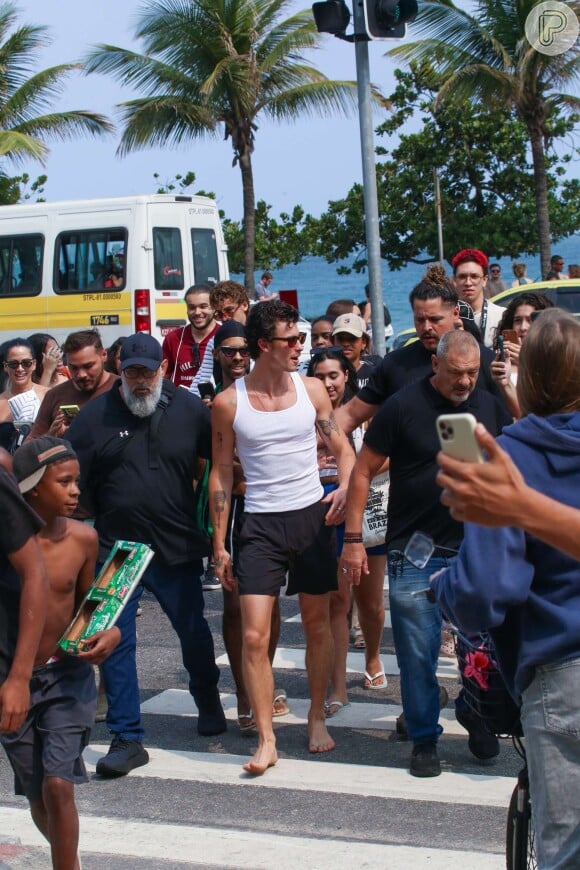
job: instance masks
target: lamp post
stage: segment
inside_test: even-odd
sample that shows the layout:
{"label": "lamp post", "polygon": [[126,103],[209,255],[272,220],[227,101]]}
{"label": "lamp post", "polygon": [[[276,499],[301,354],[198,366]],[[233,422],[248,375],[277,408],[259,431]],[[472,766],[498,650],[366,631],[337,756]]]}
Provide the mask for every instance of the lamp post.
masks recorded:
{"label": "lamp post", "polygon": [[378,352],[383,356],[386,350],[384,324],[378,201],[374,152],[374,134],[372,122],[372,96],[371,92],[368,44],[370,39],[390,39],[403,37],[406,32],[406,22],[414,19],[417,12],[417,0],[353,0],[353,14],[354,34],[345,35],[350,19],[350,13],[344,0],[323,0],[312,6],[318,31],[331,33],[339,38],[355,44],[355,55],[361,148],[366,241],[369,273],[369,291],[373,342]]}

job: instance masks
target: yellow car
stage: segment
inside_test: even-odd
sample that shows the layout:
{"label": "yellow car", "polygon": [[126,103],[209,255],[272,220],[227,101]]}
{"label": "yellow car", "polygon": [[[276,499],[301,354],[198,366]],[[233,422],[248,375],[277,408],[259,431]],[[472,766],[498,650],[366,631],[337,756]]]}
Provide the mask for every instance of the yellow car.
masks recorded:
{"label": "yellow car", "polygon": [[573,313],[576,317],[580,317],[580,279],[568,279],[566,280],[557,280],[536,282],[507,289],[493,297],[491,301],[504,307],[508,305],[512,300],[523,293],[530,292],[541,294],[547,296],[558,307]]}

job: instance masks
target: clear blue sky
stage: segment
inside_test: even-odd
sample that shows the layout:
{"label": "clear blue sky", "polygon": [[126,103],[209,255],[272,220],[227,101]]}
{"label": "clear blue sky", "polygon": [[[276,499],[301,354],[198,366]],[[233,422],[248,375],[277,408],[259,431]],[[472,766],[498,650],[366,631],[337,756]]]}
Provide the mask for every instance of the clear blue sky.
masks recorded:
{"label": "clear blue sky", "polygon": [[[220,206],[232,219],[242,216],[240,169],[232,167],[232,146],[220,138],[199,140],[179,148],[147,149],[120,159],[114,154],[119,140],[116,136],[97,141],[87,138],[67,143],[52,142],[45,170],[48,176],[45,197],[51,200],[153,192],[155,183],[152,173],[159,172],[162,179],[169,179],[177,172],[195,171],[199,188],[214,191]],[[298,203],[313,214],[320,214],[330,199],[342,197],[354,181],[362,179],[358,119],[356,115],[349,119],[304,120],[294,124],[271,124],[263,120],[257,133],[254,165],[256,196],[272,204],[274,216]],[[38,55],[39,69],[80,58],[92,44],[103,43],[139,48],[132,40],[134,17],[139,4],[136,0],[102,0],[98,3],[75,0],[19,0],[20,22],[48,25],[52,42]],[[81,108],[95,110],[115,119],[114,105],[129,97],[110,77],[74,75],[69,79],[58,109]],[[312,53],[312,61],[329,77],[355,79],[354,46],[325,35],[322,50]],[[370,44],[371,79],[388,95],[394,85],[393,64],[382,56],[391,44],[378,41]],[[43,169],[37,163],[25,166],[33,178]],[[291,11],[307,8],[309,4],[296,0]]]}

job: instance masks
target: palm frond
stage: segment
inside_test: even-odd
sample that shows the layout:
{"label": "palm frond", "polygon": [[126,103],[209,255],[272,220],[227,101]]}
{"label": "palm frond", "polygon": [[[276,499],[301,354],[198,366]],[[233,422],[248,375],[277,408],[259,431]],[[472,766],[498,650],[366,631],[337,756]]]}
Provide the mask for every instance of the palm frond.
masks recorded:
{"label": "palm frond", "polygon": [[42,162],[48,153],[48,148],[41,142],[22,132],[7,130],[0,130],[0,155],[9,159],[16,164],[21,163],[28,159],[38,160]]}

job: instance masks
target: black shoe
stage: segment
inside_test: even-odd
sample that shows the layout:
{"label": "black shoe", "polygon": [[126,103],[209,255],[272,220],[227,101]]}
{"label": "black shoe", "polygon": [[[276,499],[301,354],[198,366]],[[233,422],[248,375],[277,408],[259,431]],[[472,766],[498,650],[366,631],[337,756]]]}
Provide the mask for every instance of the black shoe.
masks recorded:
{"label": "black shoe", "polygon": [[[408,740],[408,731],[404,712],[397,716],[395,728],[397,735],[403,740]],[[443,686],[439,686],[439,704],[440,710],[447,705],[449,698],[447,690]]]}
{"label": "black shoe", "polygon": [[107,754],[96,763],[96,774],[108,778],[120,777],[125,775],[135,768],[145,765],[149,762],[149,755],[140,742],[135,740],[127,740],[117,735],[113,740]]}
{"label": "black shoe", "polygon": [[494,735],[488,732],[478,717],[473,714],[461,703],[456,702],[455,716],[460,725],[468,731],[469,735],[468,746],[472,754],[480,761],[489,761],[498,756],[500,751],[498,738]]}
{"label": "black shoe", "polygon": [[216,688],[215,693],[204,699],[198,698],[194,698],[198,709],[198,720],[197,729],[199,734],[206,737],[219,735],[227,730],[227,725],[226,718],[221,703],[217,689]]}
{"label": "black shoe", "polygon": [[437,752],[437,748],[435,743],[415,744],[411,755],[410,768],[410,774],[416,777],[434,777],[440,775],[441,771],[440,761]]}

